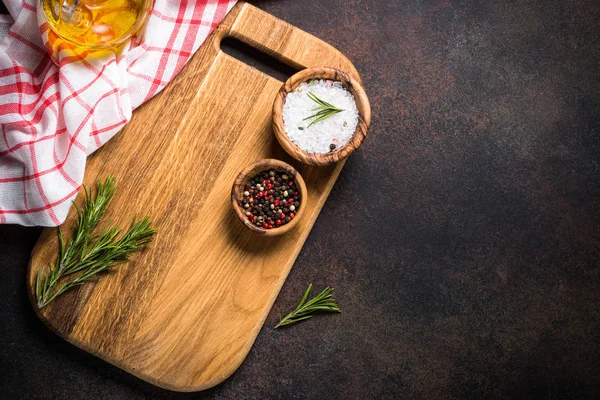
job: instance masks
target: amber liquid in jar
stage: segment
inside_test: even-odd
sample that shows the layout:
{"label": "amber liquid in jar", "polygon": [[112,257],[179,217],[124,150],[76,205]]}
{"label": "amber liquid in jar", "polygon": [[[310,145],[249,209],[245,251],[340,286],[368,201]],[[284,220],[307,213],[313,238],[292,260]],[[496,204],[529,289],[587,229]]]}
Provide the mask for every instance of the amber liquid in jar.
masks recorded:
{"label": "amber liquid in jar", "polygon": [[116,47],[126,40],[140,28],[148,13],[152,4],[151,0],[42,0],[47,21],[55,32],[60,36],[73,43],[84,47],[99,48]]}

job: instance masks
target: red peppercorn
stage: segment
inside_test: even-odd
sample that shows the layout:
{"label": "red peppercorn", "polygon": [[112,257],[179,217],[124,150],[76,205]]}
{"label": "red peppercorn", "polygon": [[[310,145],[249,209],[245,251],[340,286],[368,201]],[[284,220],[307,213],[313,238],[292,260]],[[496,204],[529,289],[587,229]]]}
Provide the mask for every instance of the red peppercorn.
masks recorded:
{"label": "red peppercorn", "polygon": [[292,211],[289,215],[289,217],[293,219],[295,215]]}
{"label": "red peppercorn", "polygon": [[271,183],[271,180],[269,179],[267,179],[263,182],[268,185],[269,184]]}
{"label": "red peppercorn", "polygon": [[277,219],[276,222],[276,223],[278,226],[282,224],[282,220],[281,219]]}
{"label": "red peppercorn", "polygon": [[287,202],[289,203],[293,203],[294,201],[294,199],[292,198],[288,198]]}
{"label": "red peppercorn", "polygon": [[264,223],[263,226],[263,228],[267,229],[268,227],[269,229],[269,225],[266,223]]}
{"label": "red peppercorn", "polygon": [[288,186],[293,186],[294,184],[294,182],[290,181],[288,184]]}
{"label": "red peppercorn", "polygon": [[276,206],[278,206],[280,202],[280,200],[279,199],[275,199],[274,204]]}
{"label": "red peppercorn", "polygon": [[273,188],[273,185],[271,184],[267,184],[267,189],[269,189],[269,190]]}

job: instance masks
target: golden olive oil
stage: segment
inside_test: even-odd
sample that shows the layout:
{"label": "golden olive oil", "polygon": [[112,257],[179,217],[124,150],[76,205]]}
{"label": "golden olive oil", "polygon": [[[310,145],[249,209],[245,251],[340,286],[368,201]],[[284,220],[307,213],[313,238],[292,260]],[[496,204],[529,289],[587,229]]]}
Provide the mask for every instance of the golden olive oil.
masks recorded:
{"label": "golden olive oil", "polygon": [[58,35],[71,42],[84,47],[105,47],[117,46],[137,31],[146,17],[152,4],[151,0],[42,0],[46,18],[52,28]]}

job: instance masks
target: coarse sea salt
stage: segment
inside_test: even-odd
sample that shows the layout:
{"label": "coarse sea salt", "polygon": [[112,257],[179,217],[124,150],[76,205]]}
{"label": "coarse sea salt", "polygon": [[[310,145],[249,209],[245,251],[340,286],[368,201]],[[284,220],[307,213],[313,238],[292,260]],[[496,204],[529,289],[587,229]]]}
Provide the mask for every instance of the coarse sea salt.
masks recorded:
{"label": "coarse sea salt", "polygon": [[[350,92],[343,88],[341,82],[326,80],[314,80],[310,83],[304,82],[286,96],[286,100],[283,109],[284,128],[289,138],[301,149],[310,153],[326,153],[332,151],[330,145],[335,144],[335,150],[345,145],[351,138],[358,123],[358,112],[354,98]],[[313,119],[302,120],[314,114],[319,110],[312,110],[319,105],[308,97],[309,92],[313,93],[318,98],[336,107],[345,110],[309,126]]]}

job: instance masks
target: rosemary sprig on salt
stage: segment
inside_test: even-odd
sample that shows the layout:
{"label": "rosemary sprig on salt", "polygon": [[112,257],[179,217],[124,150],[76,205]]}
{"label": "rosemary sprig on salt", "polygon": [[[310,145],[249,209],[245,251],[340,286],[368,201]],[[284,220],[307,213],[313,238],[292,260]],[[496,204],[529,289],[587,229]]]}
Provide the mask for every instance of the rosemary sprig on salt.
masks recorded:
{"label": "rosemary sprig on salt", "polygon": [[287,95],[283,110],[284,129],[291,140],[302,149],[310,153],[327,153],[345,145],[351,138],[356,128],[358,121],[358,112],[354,98],[350,92],[343,88],[340,82],[328,80],[315,80],[303,83]]}
{"label": "rosemary sprig on salt", "polygon": [[303,119],[304,121],[312,119],[312,120],[308,126],[309,127],[314,124],[324,120],[340,112],[343,112],[344,110],[336,107],[331,104],[326,102],[319,98],[315,95],[309,91],[308,97],[315,102],[318,106],[312,109],[311,111],[317,111],[313,114]]}

